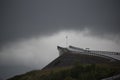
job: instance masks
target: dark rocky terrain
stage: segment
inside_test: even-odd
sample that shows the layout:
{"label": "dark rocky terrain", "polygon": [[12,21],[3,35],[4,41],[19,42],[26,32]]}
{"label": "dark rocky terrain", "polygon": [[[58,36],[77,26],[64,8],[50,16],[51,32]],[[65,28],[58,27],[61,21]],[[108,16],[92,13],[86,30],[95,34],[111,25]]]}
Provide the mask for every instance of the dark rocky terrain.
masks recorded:
{"label": "dark rocky terrain", "polygon": [[[67,52],[61,55],[46,66],[41,70],[37,70],[31,71],[21,75],[18,75],[12,78],[8,79],[9,80],[102,80],[100,79],[108,77],[118,74],[120,74],[120,61],[114,60],[109,59],[97,56],[88,55],[84,54],[74,53]],[[79,64],[77,67],[76,64]]]}
{"label": "dark rocky terrain", "polygon": [[112,61],[109,59],[104,58],[96,56],[89,55],[83,54],[81,54],[77,53],[79,54],[75,53],[66,53],[62,55],[57,58],[45,67],[43,68],[45,69],[57,67],[60,67],[71,66],[77,63],[84,64],[104,64],[102,63],[108,64],[112,64],[117,65],[118,64],[119,66],[120,62],[120,61],[114,60],[116,61]]}

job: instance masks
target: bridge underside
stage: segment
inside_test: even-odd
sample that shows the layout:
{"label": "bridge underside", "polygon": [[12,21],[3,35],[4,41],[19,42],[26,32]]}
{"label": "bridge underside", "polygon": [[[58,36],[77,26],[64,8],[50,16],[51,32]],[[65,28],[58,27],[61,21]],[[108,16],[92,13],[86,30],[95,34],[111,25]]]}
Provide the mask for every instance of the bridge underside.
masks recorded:
{"label": "bridge underside", "polygon": [[85,49],[72,46],[70,46],[67,48],[60,47],[58,46],[57,48],[59,52],[59,55],[61,55],[65,53],[69,53],[78,54],[82,54],[96,56],[101,57],[113,60],[119,60],[120,62],[120,52],[116,52],[102,51],[98,51]]}
{"label": "bridge underside", "polygon": [[120,65],[120,61],[115,60],[117,61],[112,61],[109,59],[101,57],[89,55],[81,54],[66,53],[62,55],[57,58],[45,67],[44,69],[48,69],[58,67],[62,67],[75,65],[76,63],[85,64],[109,64],[116,65]]}

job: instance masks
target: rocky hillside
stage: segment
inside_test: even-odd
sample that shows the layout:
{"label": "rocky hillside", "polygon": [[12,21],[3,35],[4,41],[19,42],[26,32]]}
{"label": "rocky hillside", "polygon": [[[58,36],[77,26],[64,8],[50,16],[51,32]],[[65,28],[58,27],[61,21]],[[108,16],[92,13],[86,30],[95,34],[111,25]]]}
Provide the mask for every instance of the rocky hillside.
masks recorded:
{"label": "rocky hillside", "polygon": [[98,64],[102,63],[109,64],[117,64],[115,65],[120,64],[120,61],[115,60],[115,62],[113,59],[113,61],[110,59],[100,57],[96,56],[81,54],[77,53],[79,54],[75,53],[76,54],[72,53],[66,53],[62,55],[57,58],[45,67],[44,69],[51,68],[60,67],[71,66],[79,62],[81,64]]}
{"label": "rocky hillside", "polygon": [[76,65],[68,67],[62,67],[51,69],[38,70],[29,72],[25,74],[16,76],[10,79],[7,80],[100,80],[104,78],[119,74],[120,72],[120,66],[116,66],[105,64],[76,64]]}
{"label": "rocky hillside", "polygon": [[37,70],[33,71],[20,75],[18,75],[12,78],[8,79],[9,80],[101,80],[103,78],[109,77],[120,73],[120,62],[116,60],[114,61],[113,59],[113,61],[109,59],[104,58],[96,56],[80,54],[66,53],[62,55],[57,58],[41,70]]}

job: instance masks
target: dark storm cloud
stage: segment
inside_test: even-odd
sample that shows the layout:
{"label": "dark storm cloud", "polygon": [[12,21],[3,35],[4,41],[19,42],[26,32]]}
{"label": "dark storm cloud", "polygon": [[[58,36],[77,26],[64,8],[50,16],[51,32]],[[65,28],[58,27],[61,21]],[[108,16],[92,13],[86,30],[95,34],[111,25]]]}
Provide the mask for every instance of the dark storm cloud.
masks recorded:
{"label": "dark storm cloud", "polygon": [[46,35],[54,33],[61,30],[82,30],[85,28],[87,28],[93,32],[93,34],[103,35],[104,34],[108,34],[119,35],[120,37],[120,31],[119,33],[120,27],[120,5],[119,7],[120,1],[118,0],[73,0],[2,0],[1,3],[1,15],[0,13],[1,20],[0,39],[0,43],[5,43],[9,41],[15,40],[21,38],[25,38],[40,35]]}

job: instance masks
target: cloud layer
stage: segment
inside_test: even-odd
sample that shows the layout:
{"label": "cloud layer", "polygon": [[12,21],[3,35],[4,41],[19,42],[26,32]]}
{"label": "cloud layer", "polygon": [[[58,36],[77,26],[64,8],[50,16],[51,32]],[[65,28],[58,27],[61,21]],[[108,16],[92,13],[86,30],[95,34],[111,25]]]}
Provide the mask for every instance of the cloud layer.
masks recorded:
{"label": "cloud layer", "polygon": [[85,0],[74,0],[76,1],[70,0],[33,0],[22,0],[18,1],[14,0],[6,0],[8,1],[2,0],[1,3],[1,21],[0,38],[0,42],[1,44],[4,43],[11,41],[16,40],[20,38],[27,38],[39,35],[43,36],[52,34],[62,30],[76,30],[81,31],[85,29],[86,28],[90,30],[92,35],[96,35],[100,36],[107,35],[114,35],[118,37],[119,39],[120,35],[120,31],[119,33],[120,27],[120,12],[119,7],[120,1],[116,0],[91,0],[93,1]]}
{"label": "cloud layer", "polygon": [[2,77],[4,78],[12,76],[18,73],[20,73],[34,69],[40,69],[51,61],[58,56],[56,48],[57,45],[63,46],[67,46],[65,44],[65,37],[67,34],[69,39],[68,42],[69,44],[84,48],[89,47],[90,49],[114,51],[119,51],[120,44],[120,9],[119,11],[120,5],[120,1],[118,0],[64,0],[12,0],[0,0],[0,12],[1,10],[0,17],[0,73],[0,78]]}
{"label": "cloud layer", "polygon": [[32,70],[40,69],[42,68],[53,60],[58,57],[59,54],[57,50],[57,45],[66,47],[66,42],[65,38],[67,34],[68,36],[68,45],[78,46],[79,47],[84,48],[89,47],[90,49],[97,50],[117,51],[119,52],[120,51],[119,46],[120,48],[120,45],[119,45],[112,41],[107,39],[103,39],[90,36],[84,36],[90,33],[89,32],[89,31],[76,32],[72,31],[63,31],[48,37],[44,37],[38,36],[40,37],[35,37],[27,39],[23,39],[15,42],[4,45],[0,51],[0,77],[5,78],[7,78],[13,76],[17,74],[19,74]]}

